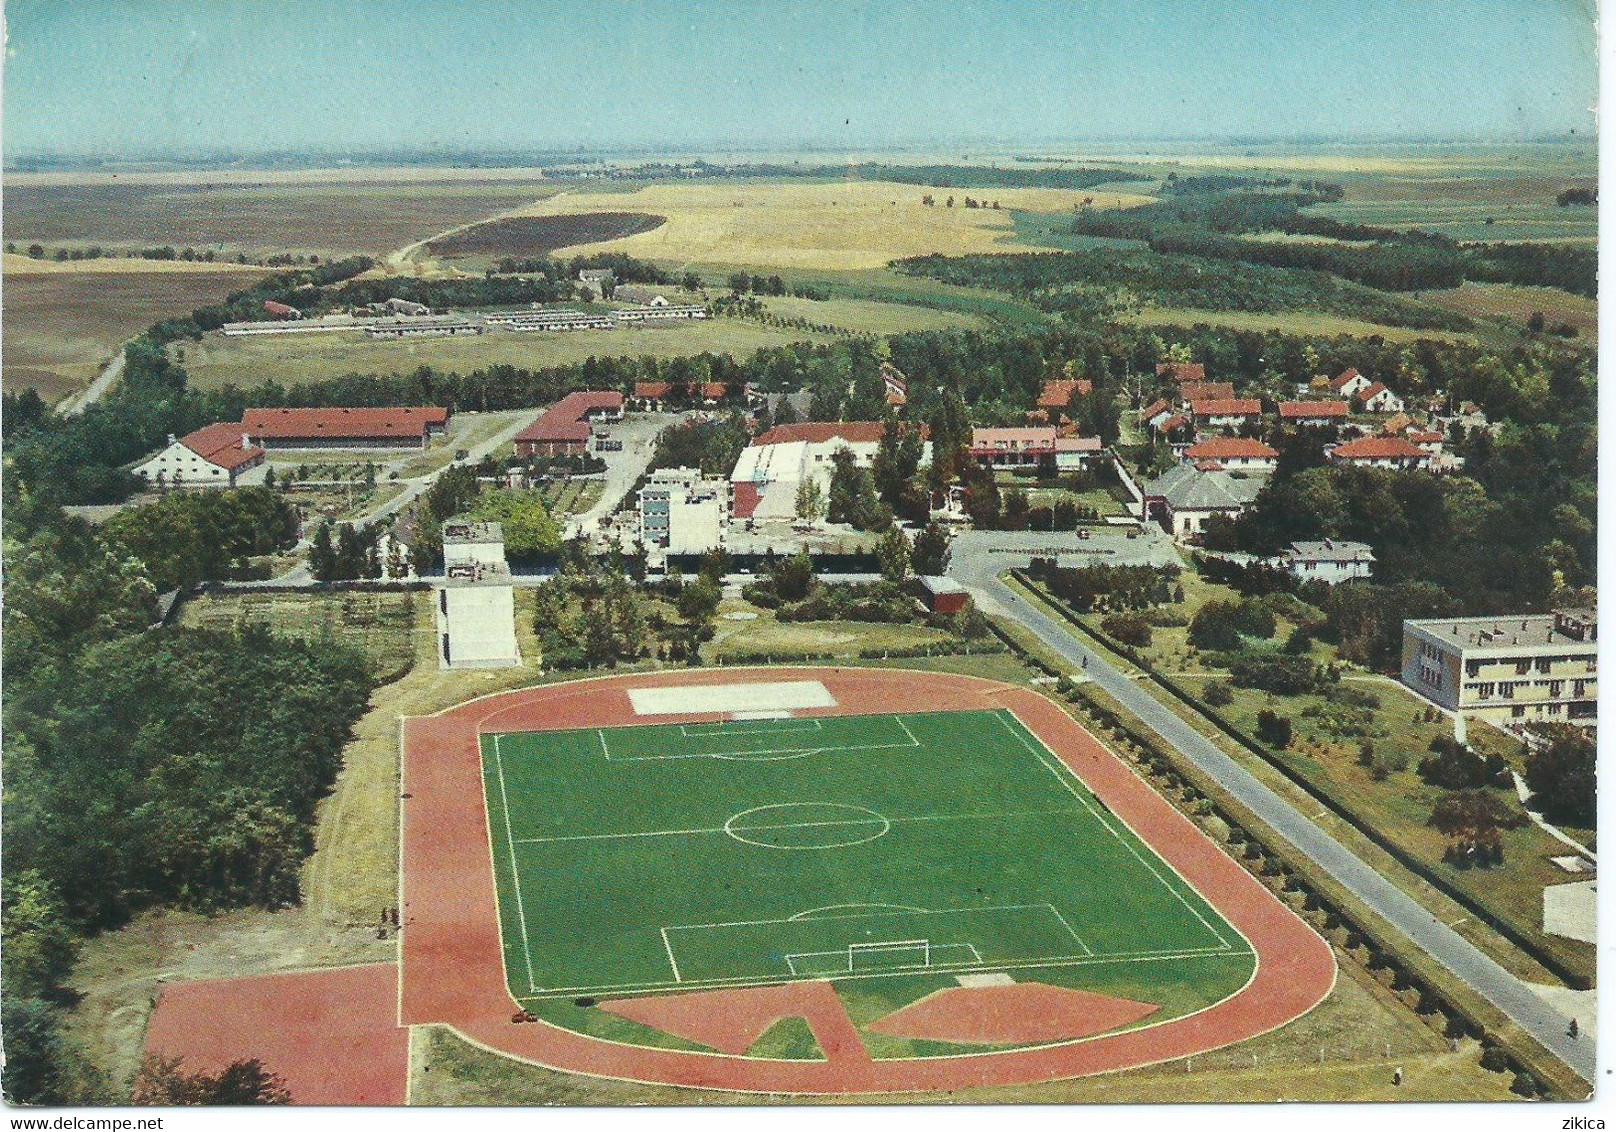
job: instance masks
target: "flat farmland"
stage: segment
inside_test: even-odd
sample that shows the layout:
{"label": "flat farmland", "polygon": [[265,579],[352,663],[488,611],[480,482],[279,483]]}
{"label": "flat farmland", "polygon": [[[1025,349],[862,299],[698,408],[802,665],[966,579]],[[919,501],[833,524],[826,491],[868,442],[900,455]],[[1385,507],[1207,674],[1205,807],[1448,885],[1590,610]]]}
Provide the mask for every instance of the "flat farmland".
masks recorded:
{"label": "flat farmland", "polygon": [[[787,183],[748,182],[715,184],[655,184],[627,193],[563,191],[522,211],[524,215],[551,216],[616,210],[665,216],[668,223],[637,235],[575,247],[578,254],[611,251],[678,264],[721,264],[833,270],[877,269],[895,258],[933,253],[956,254],[1015,250],[1012,211],[1066,212],[1087,197],[1099,208],[1119,208],[1147,203],[1151,198],[1142,195],[1046,189],[951,189],[882,182]],[[962,207],[965,196],[1000,201],[1002,209]],[[925,195],[933,196],[935,205],[922,204]],[[956,206],[944,207],[951,196]]]}
{"label": "flat farmland", "polygon": [[1597,237],[1597,208],[1556,205],[1556,195],[1565,188],[1595,188],[1596,180],[1591,168],[1569,168],[1561,176],[1548,169],[1474,176],[1423,177],[1355,177],[1344,180],[1345,200],[1308,210],[1350,223],[1397,228],[1414,228],[1439,233],[1461,241],[1591,241]]}
{"label": "flat farmland", "polygon": [[1511,285],[1468,282],[1453,290],[1425,292],[1421,297],[1427,302],[1461,314],[1484,319],[1501,319],[1521,327],[1534,312],[1541,312],[1549,326],[1564,323],[1576,328],[1581,338],[1590,341],[1597,339],[1598,307],[1597,301],[1554,288],[1521,287]]}
{"label": "flat farmland", "polygon": [[11,273],[8,265],[3,294],[4,333],[0,361],[4,389],[11,393],[31,386],[51,402],[86,386],[126,340],[165,316],[186,314],[254,281],[263,273],[250,269],[235,271],[58,271]]}
{"label": "flat farmland", "polygon": [[473,337],[424,339],[415,341],[375,340],[356,334],[293,335],[228,338],[214,333],[200,343],[185,343],[185,365],[194,388],[216,388],[229,384],[247,387],[269,379],[287,383],[315,381],[349,373],[405,373],[423,365],[450,372],[468,372],[499,363],[530,369],[581,362],[590,357],[642,356],[675,357],[711,352],[743,356],[761,348],[803,341],[828,342],[831,337],[808,331],[778,328],[746,320],[725,318],[666,327],[549,333],[489,333]]}
{"label": "flat farmland", "polygon": [[398,248],[531,203],[563,187],[550,181],[488,181],[421,183],[382,181],[363,183],[52,184],[6,184],[5,239],[16,243],[191,246],[261,254],[292,252],[329,256],[363,253],[379,257]]}
{"label": "flat farmland", "polygon": [[544,256],[557,249],[585,243],[608,241],[652,230],[664,222],[664,218],[648,214],[627,212],[599,212],[546,216],[504,217],[480,223],[428,241],[424,249],[431,255],[446,259],[479,258],[491,260],[500,256],[529,257]]}

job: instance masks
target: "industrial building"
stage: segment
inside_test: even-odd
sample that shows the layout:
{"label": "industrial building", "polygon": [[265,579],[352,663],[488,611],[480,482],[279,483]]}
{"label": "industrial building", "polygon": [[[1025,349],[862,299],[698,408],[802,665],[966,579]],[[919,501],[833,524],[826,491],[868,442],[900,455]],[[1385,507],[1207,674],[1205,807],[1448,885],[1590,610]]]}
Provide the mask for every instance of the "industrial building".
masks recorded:
{"label": "industrial building", "polygon": [[1504,617],[1440,618],[1403,622],[1402,681],[1412,690],[1449,711],[1507,727],[1536,722],[1558,722],[1593,726],[1597,717],[1597,619],[1591,609],[1562,609],[1546,614]]}

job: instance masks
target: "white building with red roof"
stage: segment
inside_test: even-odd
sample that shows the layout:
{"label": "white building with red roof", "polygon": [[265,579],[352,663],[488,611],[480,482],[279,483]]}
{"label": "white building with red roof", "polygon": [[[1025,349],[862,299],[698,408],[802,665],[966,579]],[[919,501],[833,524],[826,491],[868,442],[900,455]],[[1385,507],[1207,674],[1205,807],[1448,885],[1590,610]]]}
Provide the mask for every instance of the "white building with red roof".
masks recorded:
{"label": "white building with red roof", "polygon": [[1329,450],[1328,460],[1335,465],[1395,469],[1424,469],[1430,467],[1432,456],[1424,450],[1401,436],[1368,436],[1338,445]]}
{"label": "white building with red roof", "polygon": [[1204,382],[1206,378],[1205,365],[1198,363],[1161,362],[1157,364],[1155,371],[1157,378],[1168,377],[1180,383],[1191,382]]}
{"label": "white building with red roof", "polygon": [[[788,520],[796,516],[796,498],[799,485],[812,478],[827,498],[834,456],[840,449],[851,452],[858,466],[870,467],[878,450],[886,426],[880,421],[857,422],[807,422],[777,426],[755,437],[740,455],[730,477],[735,519]],[[929,440],[923,444],[922,465],[930,464],[931,453]]]}
{"label": "white building with red roof", "polygon": [[1399,413],[1403,411],[1404,402],[1382,382],[1372,382],[1356,394],[1365,411],[1375,413]]}
{"label": "white building with red roof", "polygon": [[166,447],[131,470],[151,487],[236,487],[246,474],[264,464],[266,457],[265,449],[251,443],[240,424],[223,422],[209,425],[179,438],[170,434]]}
{"label": "white building with red roof", "polygon": [[1353,398],[1374,383],[1368,378],[1359,373],[1355,368],[1349,368],[1330,382],[1330,389],[1338,396],[1344,398]]}
{"label": "white building with red roof", "polygon": [[1304,400],[1279,402],[1278,414],[1282,424],[1297,426],[1321,426],[1344,423],[1350,415],[1350,405],[1344,400]]}
{"label": "white building with red roof", "polygon": [[1244,424],[1260,422],[1262,413],[1261,401],[1254,398],[1221,398],[1212,400],[1192,402],[1189,407],[1196,426],[1206,427],[1237,427]]}
{"label": "white building with red roof", "polygon": [[1213,467],[1231,471],[1272,472],[1277,468],[1278,451],[1260,440],[1243,438],[1215,437],[1191,445],[1180,453],[1181,460],[1204,468]]}

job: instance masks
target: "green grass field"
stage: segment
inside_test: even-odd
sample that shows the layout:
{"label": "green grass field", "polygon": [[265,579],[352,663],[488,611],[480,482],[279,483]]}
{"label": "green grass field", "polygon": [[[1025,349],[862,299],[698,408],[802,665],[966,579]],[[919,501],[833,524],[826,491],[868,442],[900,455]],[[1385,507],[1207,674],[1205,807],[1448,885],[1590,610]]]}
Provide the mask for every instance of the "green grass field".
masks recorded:
{"label": "green grass field", "polygon": [[1008,711],[786,719],[484,735],[484,769],[508,980],[514,997],[527,1003],[563,997],[775,983],[801,978],[832,977],[843,991],[871,980],[896,983],[989,969],[1145,997],[1165,1007],[1153,1020],[1228,997],[1249,979],[1255,960],[1247,944],[1217,912],[1133,834]]}

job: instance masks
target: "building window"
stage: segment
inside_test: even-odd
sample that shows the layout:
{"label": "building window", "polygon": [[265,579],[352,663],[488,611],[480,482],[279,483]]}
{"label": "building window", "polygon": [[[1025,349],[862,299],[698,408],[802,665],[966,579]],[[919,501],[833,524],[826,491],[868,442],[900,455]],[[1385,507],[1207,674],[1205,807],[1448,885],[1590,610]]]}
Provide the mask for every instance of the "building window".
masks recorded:
{"label": "building window", "polygon": [[1492,682],[1485,682],[1474,685],[1474,691],[1477,697],[1483,699],[1490,699],[1494,697],[1496,692],[1496,685]]}
{"label": "building window", "polygon": [[1479,673],[1481,665],[1479,661],[1468,661],[1466,664],[1466,672],[1467,676],[1472,678],[1476,677]]}
{"label": "building window", "polygon": [[1524,676],[1528,674],[1531,666],[1530,661],[1523,660],[1516,663],[1516,674],[1519,676]]}
{"label": "building window", "polygon": [[1563,711],[1563,705],[1558,703],[1551,703],[1547,709],[1549,715],[1560,715]]}
{"label": "building window", "polygon": [[1553,680],[1548,683],[1548,694],[1552,697],[1558,698],[1563,695],[1564,683],[1562,680]]}
{"label": "building window", "polygon": [[1552,663],[1551,658],[1541,658],[1536,661],[1537,672],[1541,674],[1546,674],[1550,672]]}
{"label": "building window", "polygon": [[1511,717],[1519,719],[1524,717],[1525,713],[1525,707],[1516,705],[1511,708]]}
{"label": "building window", "polygon": [[1586,686],[1587,682],[1584,680],[1577,680],[1573,682],[1573,698],[1584,698],[1586,694]]}

